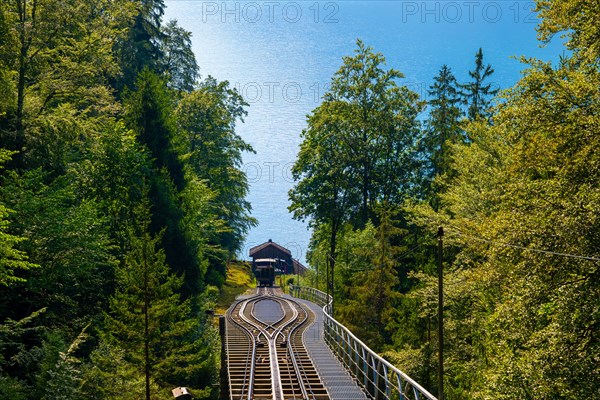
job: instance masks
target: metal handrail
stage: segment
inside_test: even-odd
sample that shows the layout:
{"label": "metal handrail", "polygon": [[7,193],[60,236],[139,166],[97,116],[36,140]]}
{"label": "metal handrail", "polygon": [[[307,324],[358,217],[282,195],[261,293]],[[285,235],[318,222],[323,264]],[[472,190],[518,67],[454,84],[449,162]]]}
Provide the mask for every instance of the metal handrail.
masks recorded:
{"label": "metal handrail", "polygon": [[290,285],[290,293],[296,297],[311,301],[324,308],[324,326],[325,340],[332,351],[372,399],[378,400],[383,399],[390,400],[394,399],[403,400],[419,400],[423,399],[438,400],[414,380],[373,351],[344,326],[334,319],[330,314],[332,301],[332,297],[314,288],[294,285]]}

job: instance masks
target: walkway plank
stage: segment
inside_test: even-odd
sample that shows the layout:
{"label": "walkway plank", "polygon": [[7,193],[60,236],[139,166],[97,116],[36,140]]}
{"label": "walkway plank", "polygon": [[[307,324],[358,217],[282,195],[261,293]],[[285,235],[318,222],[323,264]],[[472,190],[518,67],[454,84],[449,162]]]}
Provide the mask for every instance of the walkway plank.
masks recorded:
{"label": "walkway plank", "polygon": [[322,308],[309,301],[285,295],[284,295],[308,307],[316,316],[315,321],[304,333],[303,339],[306,347],[323,383],[325,386],[332,400],[368,400],[368,398],[357,383],[334,355],[325,342],[323,332],[323,326],[324,316]]}

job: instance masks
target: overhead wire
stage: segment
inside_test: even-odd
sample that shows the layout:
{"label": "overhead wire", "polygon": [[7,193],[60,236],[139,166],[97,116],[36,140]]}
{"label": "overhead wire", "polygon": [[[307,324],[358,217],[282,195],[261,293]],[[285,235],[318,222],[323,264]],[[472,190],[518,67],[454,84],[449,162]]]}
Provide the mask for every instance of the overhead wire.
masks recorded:
{"label": "overhead wire", "polygon": [[600,257],[588,256],[577,255],[568,253],[558,252],[542,249],[528,247],[490,240],[491,239],[480,238],[464,234],[454,229],[447,233],[447,235],[452,236],[458,236],[477,241],[494,245],[517,249],[528,251],[541,254],[552,255],[571,258],[592,261],[600,261]]}

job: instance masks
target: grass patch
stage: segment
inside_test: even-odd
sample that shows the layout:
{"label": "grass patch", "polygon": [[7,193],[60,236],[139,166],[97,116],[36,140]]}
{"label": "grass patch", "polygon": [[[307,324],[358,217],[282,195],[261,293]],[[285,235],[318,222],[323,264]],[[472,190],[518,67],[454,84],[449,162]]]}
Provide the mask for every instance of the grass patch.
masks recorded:
{"label": "grass patch", "polygon": [[[288,287],[290,283],[297,285],[298,283],[298,276],[295,274],[288,274],[284,275],[276,276],[275,283],[276,285],[280,286],[284,293],[289,293],[289,287]],[[300,286],[307,286],[312,287],[312,280],[300,274],[299,278],[300,282]]]}
{"label": "grass patch", "polygon": [[224,314],[231,304],[235,301],[235,297],[253,289],[256,287],[256,282],[252,273],[250,264],[247,262],[233,261],[228,264],[226,281],[225,282],[221,289],[216,311],[221,314]]}

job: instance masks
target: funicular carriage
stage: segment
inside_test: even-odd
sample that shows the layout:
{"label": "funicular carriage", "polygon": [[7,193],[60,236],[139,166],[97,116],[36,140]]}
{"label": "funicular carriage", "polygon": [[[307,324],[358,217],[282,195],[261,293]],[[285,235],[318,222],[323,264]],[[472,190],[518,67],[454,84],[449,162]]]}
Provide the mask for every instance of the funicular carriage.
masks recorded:
{"label": "funicular carriage", "polygon": [[254,266],[253,271],[256,277],[258,286],[273,286],[275,278],[275,274],[277,259],[265,258],[263,259],[258,259],[254,260]]}
{"label": "funicular carriage", "polygon": [[258,286],[273,286],[277,275],[294,274],[297,268],[307,269],[297,261],[293,259],[290,250],[281,246],[269,239],[268,241],[250,249],[249,256],[253,259],[252,264],[252,270],[256,277]]}

